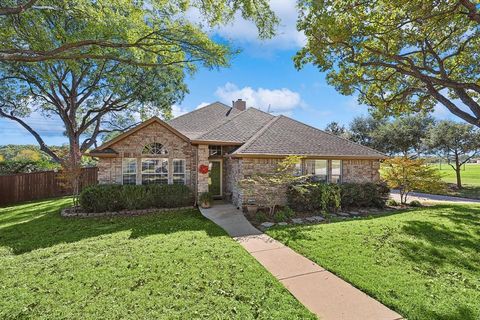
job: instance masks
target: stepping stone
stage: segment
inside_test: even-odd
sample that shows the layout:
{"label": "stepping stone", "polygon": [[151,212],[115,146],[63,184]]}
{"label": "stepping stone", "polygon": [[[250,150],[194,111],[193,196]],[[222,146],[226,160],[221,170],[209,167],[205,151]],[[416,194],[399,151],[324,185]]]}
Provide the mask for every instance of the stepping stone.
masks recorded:
{"label": "stepping stone", "polygon": [[293,223],[298,224],[302,224],[304,222],[303,219],[299,218],[293,218],[292,221]]}
{"label": "stepping stone", "polygon": [[345,212],[338,212],[337,215],[343,217],[348,217],[351,215]]}
{"label": "stepping stone", "polygon": [[265,222],[260,225],[262,228],[269,228],[275,225],[275,223],[269,222]]}
{"label": "stepping stone", "polygon": [[350,215],[355,216],[360,216],[361,214],[361,213],[356,211],[352,211],[348,213],[350,213]]}
{"label": "stepping stone", "polygon": [[306,220],[310,222],[321,222],[325,220],[322,216],[313,216],[311,217],[307,217]]}
{"label": "stepping stone", "polygon": [[285,222],[279,222],[278,225],[281,226],[286,226],[289,224]]}

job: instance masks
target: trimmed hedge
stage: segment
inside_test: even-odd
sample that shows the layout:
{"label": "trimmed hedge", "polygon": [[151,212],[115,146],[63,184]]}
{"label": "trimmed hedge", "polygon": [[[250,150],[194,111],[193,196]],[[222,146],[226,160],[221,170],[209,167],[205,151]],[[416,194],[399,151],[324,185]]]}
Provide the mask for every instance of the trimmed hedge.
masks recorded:
{"label": "trimmed hedge", "polygon": [[296,211],[332,211],[334,212],[340,208],[359,207],[384,207],[390,191],[388,187],[382,183],[363,183],[327,184],[320,182],[307,182],[303,183],[290,185],[287,190],[287,201],[289,206]]}
{"label": "trimmed hedge", "polygon": [[153,208],[170,208],[190,206],[193,205],[194,199],[193,194],[188,186],[177,184],[168,185],[164,184],[151,184],[149,185],[96,185],[90,186],[82,190],[79,199],[80,206],[86,212],[113,212],[123,210],[131,210]]}

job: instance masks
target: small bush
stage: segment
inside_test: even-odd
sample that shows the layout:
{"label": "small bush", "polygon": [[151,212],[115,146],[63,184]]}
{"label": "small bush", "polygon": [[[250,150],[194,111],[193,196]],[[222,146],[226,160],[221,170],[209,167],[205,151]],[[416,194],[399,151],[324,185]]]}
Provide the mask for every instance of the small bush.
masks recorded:
{"label": "small bush", "polygon": [[267,218],[267,214],[266,213],[262,211],[258,211],[255,216],[256,221],[259,222],[264,222],[268,220]]}
{"label": "small bush", "polygon": [[171,208],[189,206],[193,204],[193,195],[189,187],[180,184],[164,185],[150,184],[152,185],[95,185],[87,187],[81,192],[79,200],[80,205],[85,212],[99,212],[155,208]]}
{"label": "small bush", "polygon": [[416,200],[413,200],[408,204],[412,207],[422,207],[422,205],[420,201]]}
{"label": "small bush", "polygon": [[209,192],[204,192],[200,194],[199,199],[200,203],[205,203],[209,204],[213,202],[213,195]]}
{"label": "small bush", "polygon": [[308,183],[294,184],[288,187],[287,194],[287,199],[288,205],[296,211],[311,211],[334,212],[341,207],[345,208],[352,207],[384,207],[389,195],[390,190],[385,184],[367,183],[363,183],[359,184],[355,183],[335,184],[328,184],[317,182],[306,182]]}
{"label": "small bush", "polygon": [[276,212],[275,213],[273,217],[274,221],[278,223],[279,222],[284,222],[288,220],[293,217],[294,217],[295,212],[289,207],[287,206],[282,209]]}
{"label": "small bush", "polygon": [[389,206],[399,206],[399,203],[394,199],[389,199],[386,201],[386,205]]}

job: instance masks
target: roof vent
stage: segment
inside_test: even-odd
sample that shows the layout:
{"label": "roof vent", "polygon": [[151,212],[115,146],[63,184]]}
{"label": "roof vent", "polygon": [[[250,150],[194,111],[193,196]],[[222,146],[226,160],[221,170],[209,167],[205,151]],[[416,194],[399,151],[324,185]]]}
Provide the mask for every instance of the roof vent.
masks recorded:
{"label": "roof vent", "polygon": [[247,110],[246,109],[246,101],[244,101],[241,99],[237,99],[237,101],[232,101],[233,108],[235,108],[241,111]]}

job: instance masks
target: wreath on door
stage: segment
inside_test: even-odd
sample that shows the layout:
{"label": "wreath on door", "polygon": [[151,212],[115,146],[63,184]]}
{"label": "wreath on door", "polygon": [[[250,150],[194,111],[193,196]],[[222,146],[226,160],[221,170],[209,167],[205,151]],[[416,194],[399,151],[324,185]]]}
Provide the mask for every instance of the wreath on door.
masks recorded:
{"label": "wreath on door", "polygon": [[209,168],[208,165],[203,165],[203,164],[199,166],[199,172],[202,174],[207,174],[209,172]]}

